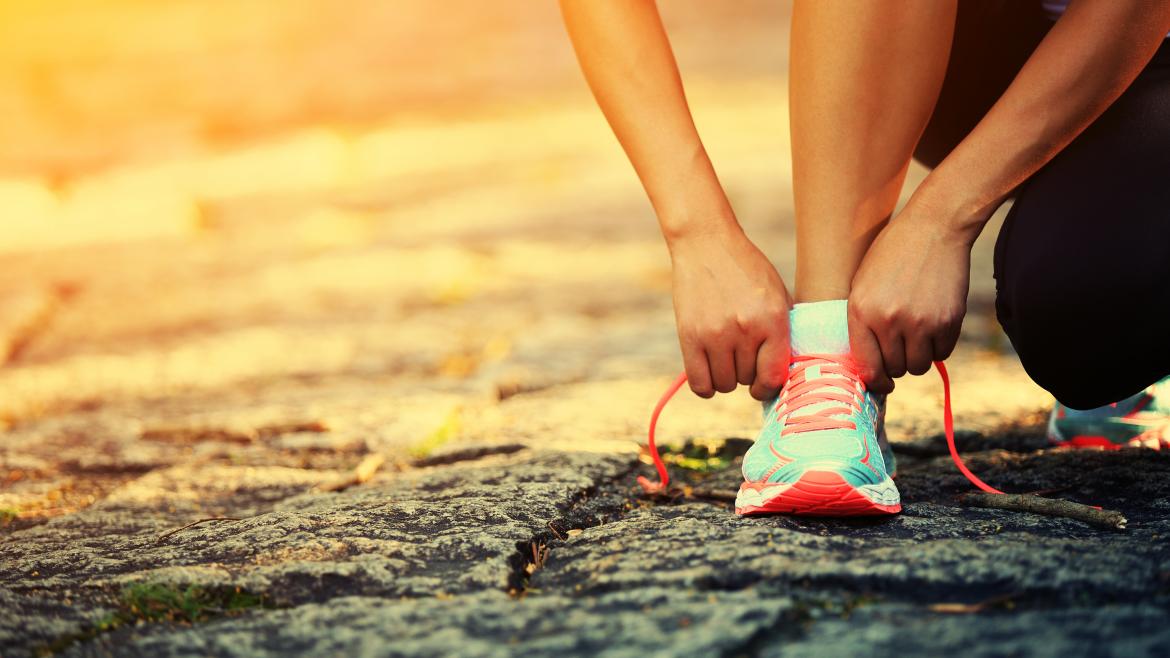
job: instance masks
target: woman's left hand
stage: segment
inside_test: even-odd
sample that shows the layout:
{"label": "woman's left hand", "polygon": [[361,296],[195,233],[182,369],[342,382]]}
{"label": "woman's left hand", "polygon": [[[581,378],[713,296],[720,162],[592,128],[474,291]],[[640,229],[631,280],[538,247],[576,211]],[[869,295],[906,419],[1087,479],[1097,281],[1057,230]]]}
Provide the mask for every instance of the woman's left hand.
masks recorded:
{"label": "woman's left hand", "polygon": [[848,307],[851,348],[865,382],[874,392],[885,393],[894,390],[893,380],[908,373],[920,375],[929,370],[933,361],[947,358],[956,345],[965,313],[969,283],[970,251],[975,236],[953,227],[967,224],[930,211],[912,199],[903,211],[882,230],[867,253],[854,277]]}

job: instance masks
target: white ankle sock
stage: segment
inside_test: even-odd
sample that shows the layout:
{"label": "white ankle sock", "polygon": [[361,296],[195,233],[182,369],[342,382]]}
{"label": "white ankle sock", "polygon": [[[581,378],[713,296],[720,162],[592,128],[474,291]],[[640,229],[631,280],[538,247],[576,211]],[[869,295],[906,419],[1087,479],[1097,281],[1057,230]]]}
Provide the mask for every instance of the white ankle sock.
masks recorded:
{"label": "white ankle sock", "polygon": [[790,312],[790,342],[793,355],[812,354],[848,354],[850,350],[848,331],[847,300],[841,299],[807,303],[797,303]]}

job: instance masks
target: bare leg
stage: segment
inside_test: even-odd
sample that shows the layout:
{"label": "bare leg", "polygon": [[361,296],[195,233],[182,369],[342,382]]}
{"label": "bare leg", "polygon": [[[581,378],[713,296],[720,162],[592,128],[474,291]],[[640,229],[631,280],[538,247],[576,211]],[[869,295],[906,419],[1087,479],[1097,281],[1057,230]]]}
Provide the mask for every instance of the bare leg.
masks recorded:
{"label": "bare leg", "polygon": [[797,249],[796,302],[807,302],[848,298],[852,279],[868,247],[894,209],[917,141],[933,111],[944,76],[954,28],[956,0],[873,0],[865,2],[825,2],[821,0],[796,0],[793,14],[790,65],[790,97]]}

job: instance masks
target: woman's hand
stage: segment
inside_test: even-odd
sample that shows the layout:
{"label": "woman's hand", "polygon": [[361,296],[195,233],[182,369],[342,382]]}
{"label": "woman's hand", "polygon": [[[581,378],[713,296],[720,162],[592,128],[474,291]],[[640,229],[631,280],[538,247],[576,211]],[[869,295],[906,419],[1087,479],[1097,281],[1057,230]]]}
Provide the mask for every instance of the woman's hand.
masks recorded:
{"label": "woman's hand", "polygon": [[672,240],[670,246],[673,269],[673,293],[677,327],[689,384],[696,394],[705,398],[713,397],[715,391],[730,392],[739,384],[750,385],[751,396],[763,401],[775,396],[786,379],[789,363],[788,314],[791,304],[783,282],[771,263],[737,226],[730,227]]}
{"label": "woman's hand", "polygon": [[970,226],[974,222],[954,221],[911,200],[904,210],[886,226],[873,243],[854,277],[849,300],[849,329],[852,353],[861,367],[862,378],[873,391],[886,394],[894,389],[893,380],[906,374],[921,375],[928,371],[933,361],[946,359],[956,346],[965,312],[969,283],[970,253],[975,234],[958,226]]}
{"label": "woman's hand", "polygon": [[702,398],[733,390],[740,383],[750,385],[752,396],[763,400],[775,395],[787,376],[789,355],[787,317],[790,300],[781,279],[769,261],[743,234],[702,144],[688,108],[679,72],[655,3],[624,0],[560,0],[566,24],[590,87],[644,185],[672,253],[675,313],[689,385]]}
{"label": "woman's hand", "polygon": [[895,377],[926,372],[932,361],[947,358],[957,342],[968,288],[970,245],[991,214],[1011,192],[1054,157],[1103,112],[1130,85],[1162,45],[1170,22],[1170,3],[1087,1],[1071,3],[988,113],[924,181],[906,207],[877,237],[854,277],[849,301],[851,345],[865,380],[875,392],[891,391]]}

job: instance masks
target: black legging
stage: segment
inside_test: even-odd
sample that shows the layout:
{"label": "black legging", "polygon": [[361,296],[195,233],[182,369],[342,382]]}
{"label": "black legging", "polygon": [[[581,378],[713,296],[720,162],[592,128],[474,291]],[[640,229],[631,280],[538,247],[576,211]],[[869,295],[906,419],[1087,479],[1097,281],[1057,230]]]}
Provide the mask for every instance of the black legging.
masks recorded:
{"label": "black legging", "polygon": [[[1132,85],[1102,116],[1020,187],[997,240],[994,259],[997,315],[1029,375],[1065,405],[1081,409],[1105,405],[1136,393],[1170,373],[1170,46],[1167,42]],[[1001,2],[960,2],[954,42],[939,102],[915,154],[923,163],[933,167],[972,129],[1001,94],[1052,24],[1041,14],[1039,1],[1008,0]]]}

